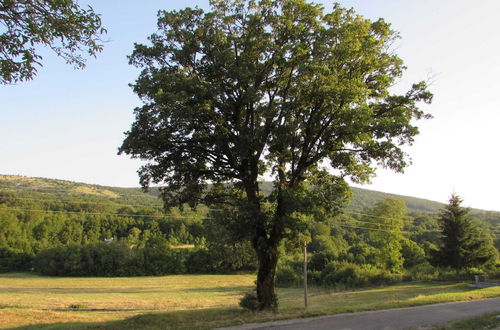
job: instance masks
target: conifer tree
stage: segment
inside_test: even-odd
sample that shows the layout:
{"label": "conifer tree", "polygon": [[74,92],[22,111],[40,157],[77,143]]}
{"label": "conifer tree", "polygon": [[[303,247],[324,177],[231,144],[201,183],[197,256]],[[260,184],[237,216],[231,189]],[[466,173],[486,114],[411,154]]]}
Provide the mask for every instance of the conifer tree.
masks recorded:
{"label": "conifer tree", "polygon": [[484,267],[492,264],[498,259],[498,254],[489,235],[476,227],[468,216],[469,209],[461,206],[463,200],[457,195],[452,193],[448,204],[442,212],[439,219],[442,232],[441,242],[441,246],[436,256],[435,261],[437,265],[453,267],[458,272],[464,268],[473,267]]}

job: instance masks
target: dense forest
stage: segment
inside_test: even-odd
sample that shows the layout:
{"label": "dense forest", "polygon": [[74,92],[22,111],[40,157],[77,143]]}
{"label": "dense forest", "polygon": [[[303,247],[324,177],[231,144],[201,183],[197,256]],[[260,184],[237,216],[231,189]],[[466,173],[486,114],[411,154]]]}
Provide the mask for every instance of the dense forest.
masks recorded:
{"label": "dense forest", "polygon": [[[137,188],[115,188],[56,180],[15,176],[0,176],[0,271],[29,270],[50,275],[93,276],[121,276],[154,275],[177,273],[213,273],[256,270],[256,260],[249,242],[233,237],[227,227],[232,225],[227,212],[204,206],[163,209],[158,190],[154,188],[147,192]],[[281,259],[277,275],[278,285],[300,284],[302,243],[308,242],[310,276],[314,283],[326,285],[357,285],[416,278],[435,278],[449,271],[435,266],[442,233],[440,221],[444,204],[412,197],[400,196],[356,188],[352,188],[351,202],[337,215],[327,215],[307,221],[307,228],[298,239],[285,241],[281,249]],[[481,240],[483,246],[493,243],[497,249],[481,251],[490,258],[486,262],[469,263],[464,272],[498,272],[497,251],[500,246],[500,213],[472,209],[469,218],[474,227],[474,238]],[[264,194],[271,183],[262,183]]]}

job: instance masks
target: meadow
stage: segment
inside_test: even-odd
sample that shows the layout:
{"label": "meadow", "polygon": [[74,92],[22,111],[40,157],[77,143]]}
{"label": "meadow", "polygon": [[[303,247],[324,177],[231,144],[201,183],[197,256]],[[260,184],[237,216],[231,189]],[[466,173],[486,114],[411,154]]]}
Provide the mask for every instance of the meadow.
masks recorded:
{"label": "meadow", "polygon": [[105,278],[67,277],[44,277],[22,273],[0,274],[0,328],[51,329],[85,328],[102,329],[133,329],[137,328],[158,329],[200,329],[254,322],[367,310],[411,306],[441,302],[477,299],[500,296],[500,288],[476,289],[465,283],[416,282],[346,291],[311,288],[308,309],[303,309],[303,288],[279,288],[280,308],[278,313],[253,313],[242,310],[237,304],[241,296],[252,288],[256,276],[247,274],[233,275],[179,275],[155,277]]}

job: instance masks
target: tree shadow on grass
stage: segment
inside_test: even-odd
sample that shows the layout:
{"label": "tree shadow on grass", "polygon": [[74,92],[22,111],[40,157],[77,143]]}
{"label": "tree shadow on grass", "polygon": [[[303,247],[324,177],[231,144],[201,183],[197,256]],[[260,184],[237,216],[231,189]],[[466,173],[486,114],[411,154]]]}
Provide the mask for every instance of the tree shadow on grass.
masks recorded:
{"label": "tree shadow on grass", "polygon": [[28,294],[37,293],[50,293],[73,294],[106,294],[121,293],[125,294],[130,293],[160,293],[169,292],[164,288],[153,289],[151,288],[132,288],[129,287],[125,288],[115,288],[117,289],[109,288],[0,288],[0,294],[9,294],[30,293]]}
{"label": "tree shadow on grass", "polygon": [[228,292],[232,292],[236,293],[241,292],[246,292],[252,289],[252,286],[234,286],[230,287],[222,287],[204,288],[200,288],[182,289],[177,291],[182,292],[190,292],[209,293]]}
{"label": "tree shadow on grass", "polygon": [[256,314],[236,308],[212,308],[187,311],[161,312],[142,314],[137,315],[116,321],[100,322],[65,322],[41,324],[7,328],[9,330],[35,330],[80,329],[120,330],[145,329],[211,329],[224,326],[242,324],[252,320]]}

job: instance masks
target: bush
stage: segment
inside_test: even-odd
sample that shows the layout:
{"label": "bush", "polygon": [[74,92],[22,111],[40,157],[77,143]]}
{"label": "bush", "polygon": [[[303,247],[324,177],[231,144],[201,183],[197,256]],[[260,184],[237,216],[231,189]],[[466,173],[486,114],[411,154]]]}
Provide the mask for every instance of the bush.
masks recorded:
{"label": "bush", "polygon": [[327,264],[333,261],[336,257],[334,254],[329,251],[322,251],[314,253],[313,253],[308,263],[308,268],[312,270],[319,271],[323,270]]}
{"label": "bush", "polygon": [[300,286],[302,281],[303,275],[302,273],[297,272],[297,270],[293,268],[293,266],[289,264],[286,264],[279,267],[276,272],[276,276],[275,280],[276,286],[283,287],[296,286]]}
{"label": "bush", "polygon": [[256,311],[259,309],[259,305],[256,293],[254,292],[247,292],[241,299],[239,303],[239,304],[242,308],[247,309],[252,311]]}
{"label": "bush", "polygon": [[34,264],[35,271],[45,275],[60,276],[131,276],[177,274],[186,272],[186,261],[189,250],[173,250],[165,246],[151,246],[141,249],[130,248],[127,242],[99,243],[82,246],[68,246],[49,249],[41,252],[35,257]]}
{"label": "bush", "polygon": [[368,285],[379,285],[397,282],[402,280],[402,275],[391,273],[386,270],[376,268],[370,265],[361,265],[345,262],[331,262],[324,268],[321,274],[322,284],[326,286],[360,287]]}
{"label": "bush", "polygon": [[405,280],[409,281],[426,280],[434,280],[438,279],[439,273],[437,269],[427,262],[425,263],[419,264],[412,267],[407,270],[405,276]]}
{"label": "bush", "polygon": [[308,283],[314,285],[322,285],[322,276],[321,278],[322,272],[320,271],[312,270],[308,270]]}
{"label": "bush", "polygon": [[81,246],[63,246],[42,251],[34,259],[34,270],[44,275],[61,276],[130,276],[178,274],[191,273],[221,273],[235,271],[253,267],[243,263],[238,264],[225,262],[219,255],[215,255],[208,249],[171,249],[165,239],[153,237],[145,244],[144,248],[132,248],[127,241],[120,241],[109,243],[98,243]]}
{"label": "bush", "polygon": [[464,269],[458,272],[455,269],[447,267],[439,267],[435,269],[438,273],[437,280],[444,281],[474,281],[474,275],[484,275],[488,276],[490,274],[481,269],[475,268],[470,268]]}
{"label": "bush", "polygon": [[15,271],[25,271],[29,270],[32,266],[33,256],[27,253],[21,252],[8,248],[0,248],[0,272]]}

